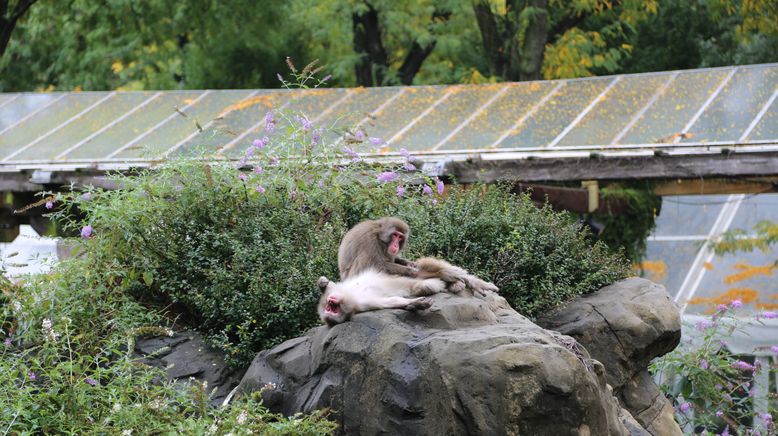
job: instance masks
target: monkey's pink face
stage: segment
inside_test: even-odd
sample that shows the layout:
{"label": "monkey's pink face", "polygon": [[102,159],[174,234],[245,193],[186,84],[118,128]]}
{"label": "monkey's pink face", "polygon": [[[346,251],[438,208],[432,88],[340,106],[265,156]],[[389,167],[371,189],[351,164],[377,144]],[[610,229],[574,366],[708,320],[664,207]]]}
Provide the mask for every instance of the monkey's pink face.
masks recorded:
{"label": "monkey's pink face", "polygon": [[322,296],[319,306],[319,315],[321,320],[326,324],[331,327],[349,320],[353,313],[353,309],[350,309],[346,301],[344,301],[344,296],[336,291],[330,290],[331,291]]}
{"label": "monkey's pink face", "polygon": [[340,300],[338,296],[334,295],[329,295],[325,303],[324,310],[325,315],[330,316],[337,317],[341,315]]}
{"label": "monkey's pink face", "polygon": [[394,231],[391,235],[390,243],[388,249],[390,254],[394,255],[398,254],[402,246],[403,240],[404,242],[405,237],[403,233],[398,231]]}

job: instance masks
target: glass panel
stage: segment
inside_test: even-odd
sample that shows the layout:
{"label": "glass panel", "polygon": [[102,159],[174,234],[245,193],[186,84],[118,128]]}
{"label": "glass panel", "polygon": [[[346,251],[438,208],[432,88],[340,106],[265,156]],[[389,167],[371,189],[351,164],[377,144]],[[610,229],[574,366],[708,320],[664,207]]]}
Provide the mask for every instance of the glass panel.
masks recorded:
{"label": "glass panel", "polygon": [[[196,136],[181,148],[187,149],[194,148],[205,148],[209,150],[218,150],[259,122],[263,121],[267,112],[274,107],[280,107],[287,99],[288,93],[283,91],[262,91],[257,94],[225,108],[222,113],[215,120],[213,124],[202,133]],[[251,142],[255,137],[246,137],[246,141]]]}
{"label": "glass panel", "polygon": [[740,205],[730,226],[730,229],[742,229],[747,231],[751,231],[754,225],[764,220],[770,220],[774,221],[778,220],[778,194],[761,194],[744,198]]}
{"label": "glass panel", "polygon": [[727,141],[738,140],[778,86],[778,67],[766,67],[742,68],[736,73],[697,121],[691,126],[690,131],[693,136],[684,142]]}
{"label": "glass panel", "polygon": [[[239,101],[248,95],[251,91],[239,90],[231,90],[227,91],[211,91],[199,100],[193,99],[184,101],[184,104],[193,104],[185,109],[181,107],[187,117],[182,116],[178,114],[148,135],[142,138],[138,143],[119,153],[116,157],[157,157],[197,130],[196,122],[201,126],[206,124],[223,111],[226,107]],[[162,121],[164,117],[156,121]]]}
{"label": "glass panel", "polygon": [[681,131],[705,102],[731,70],[725,69],[710,71],[682,72],[676,78],[623,138],[619,143],[626,144],[635,144],[664,142],[662,138],[667,138]]}
{"label": "glass panel", "polygon": [[764,115],[746,139],[749,140],[774,140],[778,139],[778,98],[773,101],[771,105]]}
{"label": "glass panel", "polygon": [[[319,123],[321,117],[325,117],[331,112],[336,113],[341,104],[349,100],[351,97],[341,100],[346,94],[347,89],[316,89],[312,90],[307,90],[297,96],[284,106],[285,101],[279,97],[277,104],[280,109],[288,116],[293,115],[299,111],[305,114],[315,124]],[[236,157],[242,155],[247,147],[251,144],[253,140],[263,136],[272,136],[265,133],[264,123],[260,123],[258,127],[251,130],[249,134],[244,136],[236,146],[225,151],[225,155],[231,157]],[[283,129],[284,121],[282,115],[276,115],[279,124],[276,129],[276,135]],[[262,120],[266,114],[263,111]],[[239,133],[242,135],[245,131]],[[328,111],[331,107],[332,111]]]}
{"label": "glass panel", "polygon": [[[79,142],[111,122],[125,114],[144,101],[154,93],[120,93],[105,101],[79,118],[35,145],[15,156],[13,160],[27,160],[50,159],[56,158],[60,153]],[[101,156],[91,156],[96,158]]]}
{"label": "glass panel", "polygon": [[520,118],[525,114],[555,86],[556,82],[526,82],[507,85],[511,88],[501,97],[493,103],[446,143],[442,148],[448,150],[477,149],[490,148],[492,144]]}
{"label": "glass panel", "polygon": [[735,253],[722,256],[715,256],[705,273],[699,286],[687,309],[688,313],[712,313],[717,304],[725,304],[735,299],[739,299],[743,302],[745,307],[752,311],[778,309],[778,280],[775,280],[773,262],[778,256],[778,251],[774,249],[767,252],[757,251],[749,253]]}
{"label": "glass panel", "polygon": [[[376,114],[375,124],[370,131],[371,136],[379,137],[385,140],[389,140],[394,135],[443,96],[448,89],[447,87],[409,87],[403,94],[383,109],[380,113]],[[404,146],[404,138],[398,138],[395,145],[397,149]]]}
{"label": "glass panel", "polygon": [[133,140],[137,136],[150,129],[173,113],[175,107],[182,107],[200,95],[202,91],[168,91],[151,101],[141,109],[130,115],[121,122],[115,125],[98,135],[69,154],[68,159],[94,159],[105,158],[113,151]]}
{"label": "glass panel", "polygon": [[707,196],[666,196],[662,198],[661,210],[656,220],[656,227],[653,234],[657,236],[689,236],[702,235],[707,236],[728,198],[726,195],[709,195]]}
{"label": "glass panel", "polygon": [[64,123],[94,103],[105,97],[109,93],[91,93],[78,93],[68,94],[54,103],[0,136],[0,158],[5,158],[28,144]]}
{"label": "glass panel", "polygon": [[600,79],[593,79],[569,81],[549,100],[530,117],[514,132],[501,143],[500,148],[510,148],[541,147],[547,145],[567,127],[592,101],[606,87],[615,79],[612,78],[604,78]]}
{"label": "glass panel", "polygon": [[0,107],[16,98],[18,98],[19,94],[13,93],[0,93]]}
{"label": "glass panel", "polygon": [[609,90],[593,108],[557,145],[562,146],[591,145],[608,145],[630,121],[647,103],[662,85],[668,80],[669,74],[651,74],[653,75],[625,76]]}
{"label": "glass panel", "polygon": [[508,85],[486,85],[482,86],[465,86],[457,88],[450,88],[453,92],[448,98],[408,131],[402,137],[396,141],[396,145],[414,151],[429,150],[445,137],[487,101],[491,97]]}
{"label": "glass panel", "polygon": [[335,140],[343,135],[346,129],[352,129],[357,126],[368,136],[374,136],[374,128],[376,121],[369,117],[371,113],[392,98],[401,93],[403,88],[397,87],[387,87],[383,88],[352,88],[352,96],[332,112],[323,117],[317,124],[324,127],[327,131],[324,137],[330,140]]}
{"label": "glass panel", "polygon": [[0,131],[2,131],[40,108],[62,96],[59,92],[54,94],[24,94],[15,100],[0,108]]}
{"label": "glass panel", "polygon": [[647,241],[646,255],[642,263],[643,267],[642,276],[657,283],[664,285],[668,293],[674,297],[678,292],[700,248],[702,242],[688,241]]}

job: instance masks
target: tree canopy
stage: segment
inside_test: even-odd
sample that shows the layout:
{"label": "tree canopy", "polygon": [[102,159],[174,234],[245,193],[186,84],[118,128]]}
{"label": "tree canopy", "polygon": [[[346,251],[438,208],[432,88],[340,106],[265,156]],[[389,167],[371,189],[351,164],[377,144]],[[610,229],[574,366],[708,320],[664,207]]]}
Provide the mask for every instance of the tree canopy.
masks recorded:
{"label": "tree canopy", "polygon": [[0,0],[0,91],[213,88],[267,88],[280,86],[275,74],[285,70],[284,60],[288,55],[302,63],[318,58],[333,76],[333,86],[363,86],[464,83],[546,79],[775,61],[778,51],[778,5],[770,0],[626,0],[622,1],[602,0],[303,0],[254,2],[249,0],[212,1],[128,0]]}

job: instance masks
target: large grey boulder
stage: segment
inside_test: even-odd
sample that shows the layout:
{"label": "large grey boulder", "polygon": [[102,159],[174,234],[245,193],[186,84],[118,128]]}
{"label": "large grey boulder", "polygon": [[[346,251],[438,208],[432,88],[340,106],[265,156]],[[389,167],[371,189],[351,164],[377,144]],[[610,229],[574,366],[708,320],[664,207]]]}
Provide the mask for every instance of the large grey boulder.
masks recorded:
{"label": "large grey boulder", "polygon": [[265,388],[265,404],[273,410],[287,414],[331,408],[343,434],[450,435],[644,435],[649,434],[618,404],[606,382],[604,368],[571,338],[539,327],[510,308],[503,298],[492,294],[480,299],[438,293],[430,310],[415,313],[399,310],[385,310],[360,314],[351,321],[331,328],[318,327],[299,337],[262,352],[256,357],[238,387],[238,395]]}
{"label": "large grey boulder", "polygon": [[537,321],[539,325],[573,337],[587,349],[591,357],[601,362],[606,368],[606,378],[623,406],[653,435],[682,434],[674,419],[671,406],[661,393],[646,370],[650,361],[673,350],[680,342],[681,333],[680,312],[663,287],[648,280],[637,278],[630,278],[603,288],[597,292],[580,297],[563,307],[541,317]]}
{"label": "large grey boulder", "polygon": [[158,336],[141,338],[136,341],[134,353],[143,363],[165,370],[168,379],[188,386],[193,381],[206,384],[206,388],[209,393],[213,392],[210,398],[212,405],[216,406],[221,404],[226,397],[237,385],[241,376],[230,370],[223,358],[222,353],[208,346],[200,334],[192,331],[173,332],[171,336]]}

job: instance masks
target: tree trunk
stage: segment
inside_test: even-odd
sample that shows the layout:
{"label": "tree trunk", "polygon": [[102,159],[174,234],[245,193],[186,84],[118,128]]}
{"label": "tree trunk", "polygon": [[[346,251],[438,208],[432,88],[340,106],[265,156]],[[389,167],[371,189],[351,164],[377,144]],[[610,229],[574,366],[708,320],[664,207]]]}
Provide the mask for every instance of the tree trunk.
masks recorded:
{"label": "tree trunk", "polygon": [[10,12],[8,8],[11,0],[0,0],[0,58],[4,54],[10,41],[12,33],[18,21],[36,0],[20,0]]}
{"label": "tree trunk", "polygon": [[355,66],[356,82],[361,86],[369,87],[383,84],[386,70],[388,66],[388,57],[382,43],[380,26],[377,12],[370,4],[366,4],[369,9],[365,13],[352,13],[354,51],[360,55],[360,59]]}
{"label": "tree trunk", "polygon": [[[548,0],[517,0],[510,2],[506,5],[506,16],[498,16],[492,11],[488,0],[472,0],[477,22],[482,36],[484,50],[489,63],[491,74],[500,76],[505,80],[535,80],[540,78],[540,74],[545,46],[548,35],[547,25],[548,21]],[[531,12],[528,24],[524,27],[521,26],[521,14]],[[527,10],[532,7],[532,11]]]}
{"label": "tree trunk", "polygon": [[528,6],[537,9],[537,13],[533,14],[529,24],[526,28],[521,49],[521,56],[518,67],[518,80],[522,81],[537,80],[541,78],[541,71],[544,51],[548,36],[547,24],[548,22],[548,0],[530,0]]}
{"label": "tree trunk", "polygon": [[489,0],[473,0],[473,6],[478,26],[482,37],[482,41],[491,74],[503,76],[505,65],[506,65],[505,58],[504,40],[499,30],[497,22],[497,18],[491,9]]}

